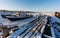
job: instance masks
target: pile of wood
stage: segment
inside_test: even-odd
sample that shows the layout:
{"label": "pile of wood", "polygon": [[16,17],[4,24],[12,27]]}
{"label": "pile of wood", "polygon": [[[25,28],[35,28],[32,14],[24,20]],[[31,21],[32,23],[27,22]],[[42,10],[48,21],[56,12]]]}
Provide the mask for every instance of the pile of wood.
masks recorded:
{"label": "pile of wood", "polygon": [[55,12],[55,16],[59,18],[60,18],[60,12]]}

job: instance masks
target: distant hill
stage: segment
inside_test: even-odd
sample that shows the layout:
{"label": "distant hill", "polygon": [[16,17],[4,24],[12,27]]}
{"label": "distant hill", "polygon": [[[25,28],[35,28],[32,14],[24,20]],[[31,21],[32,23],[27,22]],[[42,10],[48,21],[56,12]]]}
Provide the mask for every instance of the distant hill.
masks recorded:
{"label": "distant hill", "polygon": [[0,12],[8,13],[9,12],[13,12],[17,13],[16,12],[20,13],[24,12],[22,13],[35,13],[37,12],[29,11],[16,11],[4,10],[0,10]]}

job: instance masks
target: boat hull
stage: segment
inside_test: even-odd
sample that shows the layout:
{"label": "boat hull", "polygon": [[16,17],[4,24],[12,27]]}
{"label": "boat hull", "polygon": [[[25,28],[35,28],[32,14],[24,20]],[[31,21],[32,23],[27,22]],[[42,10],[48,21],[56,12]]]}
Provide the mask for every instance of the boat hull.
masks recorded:
{"label": "boat hull", "polygon": [[16,21],[26,19],[31,17],[33,16],[31,16],[27,15],[29,16],[20,17],[16,18],[18,17],[6,17],[11,15],[0,15],[4,18],[6,18],[10,20],[11,21]]}

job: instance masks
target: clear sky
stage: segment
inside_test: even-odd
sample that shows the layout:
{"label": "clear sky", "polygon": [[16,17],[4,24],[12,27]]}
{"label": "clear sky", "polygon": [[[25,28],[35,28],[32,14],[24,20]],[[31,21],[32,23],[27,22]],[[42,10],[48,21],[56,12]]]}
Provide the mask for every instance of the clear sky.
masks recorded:
{"label": "clear sky", "polygon": [[0,0],[0,9],[13,10],[21,10],[34,11],[60,11],[60,0]]}

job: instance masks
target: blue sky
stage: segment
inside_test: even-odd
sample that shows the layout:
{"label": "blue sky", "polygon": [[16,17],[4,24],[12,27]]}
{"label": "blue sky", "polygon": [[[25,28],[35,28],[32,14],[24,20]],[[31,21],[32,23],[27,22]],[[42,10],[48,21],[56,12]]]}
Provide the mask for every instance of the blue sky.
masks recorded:
{"label": "blue sky", "polygon": [[0,9],[13,10],[21,10],[34,11],[60,11],[60,0],[0,0]]}

